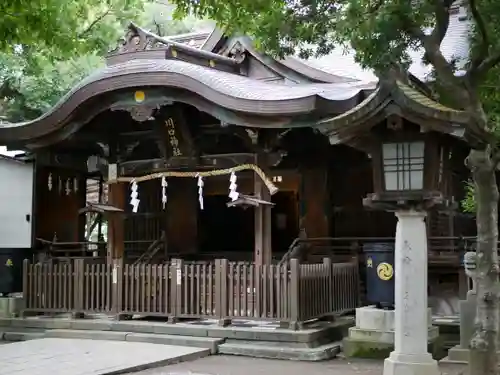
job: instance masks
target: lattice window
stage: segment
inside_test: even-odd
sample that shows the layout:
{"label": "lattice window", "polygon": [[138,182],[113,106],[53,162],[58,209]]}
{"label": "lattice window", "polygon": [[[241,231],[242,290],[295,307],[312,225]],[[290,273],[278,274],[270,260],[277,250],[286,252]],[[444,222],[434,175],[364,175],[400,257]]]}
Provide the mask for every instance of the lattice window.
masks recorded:
{"label": "lattice window", "polygon": [[423,189],[424,163],[425,146],[424,142],[405,142],[403,143],[389,143],[383,144],[383,162],[385,182],[385,190],[390,191],[398,191],[419,190]]}

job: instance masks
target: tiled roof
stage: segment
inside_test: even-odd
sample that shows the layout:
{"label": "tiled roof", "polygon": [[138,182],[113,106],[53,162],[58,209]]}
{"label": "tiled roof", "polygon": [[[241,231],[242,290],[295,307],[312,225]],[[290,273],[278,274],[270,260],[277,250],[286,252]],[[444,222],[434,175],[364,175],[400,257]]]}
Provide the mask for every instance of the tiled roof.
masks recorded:
{"label": "tiled roof", "polygon": [[399,89],[403,92],[406,97],[419,104],[426,107],[440,111],[446,112],[459,113],[463,113],[463,111],[458,110],[445,106],[434,100],[426,96],[420,92],[405,84],[399,81],[396,82]]}
{"label": "tiled roof", "polygon": [[[51,113],[57,111],[63,104],[80,91],[87,91],[89,85],[114,77],[156,73],[164,75],[156,84],[168,86],[177,87],[191,91],[205,97],[210,97],[212,101],[217,102],[218,95],[256,103],[262,111],[272,114],[276,111],[275,104],[280,101],[307,99],[317,97],[332,101],[343,101],[355,97],[368,88],[366,84],[360,82],[331,84],[325,83],[299,85],[290,91],[290,87],[272,82],[257,81],[250,78],[178,60],[130,60],[123,63],[106,67],[95,72],[84,79],[62,98],[51,110],[35,121],[37,121]],[[241,111],[247,111],[240,102],[227,102],[225,107]],[[2,123],[0,128],[20,127],[23,123],[10,124]],[[296,111],[301,111],[300,106],[298,101]],[[129,84],[133,86],[133,79]]]}

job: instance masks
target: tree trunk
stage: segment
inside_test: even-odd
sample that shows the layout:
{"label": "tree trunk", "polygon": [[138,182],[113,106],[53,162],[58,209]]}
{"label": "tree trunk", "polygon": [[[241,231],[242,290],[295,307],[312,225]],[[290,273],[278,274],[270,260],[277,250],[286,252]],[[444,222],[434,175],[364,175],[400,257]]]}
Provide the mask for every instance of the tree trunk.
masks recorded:
{"label": "tree trunk", "polygon": [[471,339],[470,347],[469,375],[498,375],[497,340],[499,320],[498,285],[498,255],[497,251],[498,229],[498,191],[495,174],[496,167],[493,163],[489,150],[472,150],[466,162],[471,171],[475,186],[476,219],[477,225],[477,312],[475,326],[475,333]]}

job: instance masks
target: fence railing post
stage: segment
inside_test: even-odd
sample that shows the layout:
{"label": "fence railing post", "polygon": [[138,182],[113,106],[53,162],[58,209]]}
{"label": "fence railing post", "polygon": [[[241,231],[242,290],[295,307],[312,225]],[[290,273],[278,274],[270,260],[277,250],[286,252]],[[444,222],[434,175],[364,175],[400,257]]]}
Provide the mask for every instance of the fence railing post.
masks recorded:
{"label": "fence railing post", "polygon": [[171,259],[170,274],[170,300],[171,310],[169,316],[169,322],[174,323],[176,322],[178,317],[182,314],[183,308],[182,291],[183,275],[182,275],[184,266],[183,265],[183,261],[180,259]]}
{"label": "fence railing post", "polygon": [[332,262],[331,258],[324,258],[323,261],[326,283],[325,287],[326,293],[325,299],[324,304],[325,302],[326,307],[325,311],[329,314],[334,314],[333,297],[334,299],[333,292],[333,281]]}
{"label": "fence railing post", "polygon": [[73,274],[74,272],[74,303],[73,301],[74,309],[74,318],[82,317],[85,305],[84,300],[85,298],[84,293],[85,271],[85,261],[82,259],[77,259],[72,263],[70,263],[69,267],[74,267]]}
{"label": "fence railing post", "polygon": [[118,317],[123,310],[122,302],[123,294],[124,270],[123,263],[123,259],[114,259],[111,270],[112,283],[111,300],[111,305],[112,313],[116,314]]}
{"label": "fence railing post", "polygon": [[290,293],[288,297],[290,298],[289,302],[290,310],[290,323],[289,327],[295,330],[299,329],[300,323],[302,316],[300,309],[301,303],[300,278],[300,264],[298,259],[291,259],[289,263],[290,265]]}
{"label": "fence railing post", "polygon": [[[23,269],[22,273],[23,281],[23,310],[31,308],[31,300],[33,291],[29,289],[29,274],[30,262],[27,258],[23,262]],[[21,315],[25,314],[23,313],[25,312],[21,311]]]}
{"label": "fence railing post", "polygon": [[[228,289],[227,285],[228,265],[228,259],[217,259],[215,263],[215,299],[216,315],[219,320],[219,325],[226,326],[230,324],[230,319],[228,319]],[[234,293],[234,290],[229,292]]]}

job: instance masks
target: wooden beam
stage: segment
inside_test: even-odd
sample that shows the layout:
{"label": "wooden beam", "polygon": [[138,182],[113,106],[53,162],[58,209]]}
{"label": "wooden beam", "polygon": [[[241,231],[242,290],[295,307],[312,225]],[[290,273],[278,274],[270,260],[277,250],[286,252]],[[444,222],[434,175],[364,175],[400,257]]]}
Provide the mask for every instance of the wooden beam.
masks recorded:
{"label": "wooden beam", "polygon": [[53,167],[74,170],[74,171],[87,172],[87,155],[75,153],[56,153],[48,151],[36,152],[36,161],[37,165],[42,166]]}
{"label": "wooden beam", "polygon": [[[203,155],[198,158],[181,156],[168,158],[167,163],[162,159],[137,160],[127,161],[120,163],[120,176],[132,176],[140,174],[144,174],[162,172],[169,170],[192,168],[205,169],[221,169],[232,168],[242,164],[253,164],[255,161],[255,155],[251,153],[233,153],[229,154],[219,154]],[[282,153],[270,153],[264,154],[260,158],[268,165],[274,165],[277,160],[281,160]]]}

